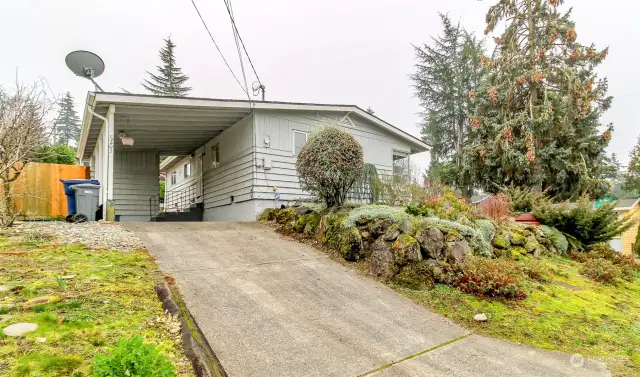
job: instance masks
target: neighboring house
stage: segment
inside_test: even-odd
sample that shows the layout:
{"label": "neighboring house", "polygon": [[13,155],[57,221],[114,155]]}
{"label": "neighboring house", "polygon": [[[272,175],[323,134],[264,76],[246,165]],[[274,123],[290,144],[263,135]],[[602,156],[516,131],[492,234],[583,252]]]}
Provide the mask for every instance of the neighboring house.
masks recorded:
{"label": "neighboring house", "polygon": [[491,194],[485,194],[487,193],[483,194],[473,195],[470,199],[472,205],[477,206],[481,205],[482,203],[490,197],[491,197]]}
{"label": "neighboring house", "polygon": [[[93,176],[102,183],[101,198],[106,216],[108,206],[115,206],[115,221],[148,221],[157,210],[158,175],[165,172],[165,211],[183,210],[193,203],[203,203],[205,220],[253,221],[262,209],[275,206],[276,186],[280,204],[310,197],[300,187],[295,168],[296,156],[311,134],[325,118],[335,119],[363,146],[365,163],[374,164],[381,174],[393,174],[396,162],[409,159],[409,155],[429,150],[425,143],[356,106],[217,99],[165,97],[116,93],[90,93],[87,97],[77,158],[84,162],[89,161]],[[160,156],[168,157],[159,163]]]}
{"label": "neighboring house", "polygon": [[620,217],[630,216],[635,223],[631,228],[618,237],[610,241],[610,246],[617,251],[627,255],[633,255],[633,252],[638,230],[638,225],[640,222],[640,198],[636,199],[620,199],[615,204],[615,210]]}

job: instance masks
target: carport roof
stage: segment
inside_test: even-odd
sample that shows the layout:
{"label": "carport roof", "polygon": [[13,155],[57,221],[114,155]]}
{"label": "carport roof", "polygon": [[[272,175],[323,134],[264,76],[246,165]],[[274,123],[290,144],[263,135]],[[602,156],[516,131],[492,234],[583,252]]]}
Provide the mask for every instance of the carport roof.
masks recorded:
{"label": "carport roof", "polygon": [[[94,116],[92,112],[105,117],[111,104],[115,106],[114,121],[115,136],[122,130],[132,136],[135,142],[133,147],[127,147],[127,150],[159,150],[163,156],[180,155],[187,155],[250,113],[254,109],[321,111],[347,112],[362,117],[410,142],[412,146],[412,153],[428,151],[429,147],[424,142],[354,105],[319,104],[287,102],[238,100],[184,97],[172,97],[118,93],[98,92],[89,92],[87,96],[77,157],[85,159],[91,156],[101,131],[103,121],[98,117]],[[119,149],[121,144],[114,140],[114,146]]]}

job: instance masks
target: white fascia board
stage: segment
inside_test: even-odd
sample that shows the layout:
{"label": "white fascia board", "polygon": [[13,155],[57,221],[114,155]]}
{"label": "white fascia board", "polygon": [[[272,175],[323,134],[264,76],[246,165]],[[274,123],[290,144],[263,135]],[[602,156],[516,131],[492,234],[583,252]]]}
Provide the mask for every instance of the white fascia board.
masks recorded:
{"label": "white fascia board", "polygon": [[88,110],[90,105],[94,111],[95,105],[95,100],[91,100],[95,98],[93,92],[88,92],[86,99],[84,108],[82,125],[80,137],[76,154],[77,159],[82,159],[84,155],[84,151],[88,137],[89,131],[90,126],[92,122],[93,114]]}

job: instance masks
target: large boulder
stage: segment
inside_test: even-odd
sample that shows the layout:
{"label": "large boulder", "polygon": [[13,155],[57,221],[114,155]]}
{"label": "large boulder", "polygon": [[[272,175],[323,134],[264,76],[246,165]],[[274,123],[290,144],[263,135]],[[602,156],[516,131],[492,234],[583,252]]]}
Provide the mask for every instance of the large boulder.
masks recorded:
{"label": "large boulder", "polygon": [[369,230],[369,231],[373,237],[373,238],[377,238],[382,235],[391,227],[392,223],[391,221],[387,220],[378,220],[371,224],[370,223]]}
{"label": "large boulder", "polygon": [[392,245],[392,253],[395,264],[399,267],[403,267],[410,263],[417,262],[422,260],[422,255],[420,251],[420,247],[418,241],[413,237],[407,234],[400,234]]}
{"label": "large boulder", "polygon": [[314,210],[306,206],[298,206],[300,207],[296,207],[296,213],[297,217],[301,217],[302,216],[310,213]]}
{"label": "large boulder", "polygon": [[398,273],[399,269],[394,262],[394,258],[389,245],[385,243],[382,239],[378,239],[371,247],[371,252],[369,265],[371,273],[376,277],[387,280],[391,278]]}
{"label": "large boulder", "polygon": [[511,245],[508,234],[503,233],[505,232],[501,232],[497,234],[496,234],[493,239],[492,241],[492,245],[497,248],[505,250],[509,248]]}
{"label": "large boulder", "polygon": [[439,229],[435,228],[421,228],[416,232],[415,237],[424,252],[426,258],[431,258],[439,260],[442,260],[444,256],[443,250],[445,245],[445,241],[443,233]]}
{"label": "large boulder", "polygon": [[401,232],[397,225],[393,223],[387,230],[383,235],[382,237],[384,241],[388,242],[392,242],[396,240],[401,233]]}
{"label": "large boulder", "polygon": [[472,250],[467,241],[463,239],[462,241],[450,242],[447,247],[445,253],[445,260],[451,264],[458,265],[464,262],[466,256],[472,254]]}
{"label": "large boulder", "polygon": [[525,236],[522,234],[514,232],[510,234],[509,240],[511,245],[522,246],[526,243],[527,240]]}
{"label": "large boulder", "polygon": [[528,253],[532,253],[540,246],[534,235],[533,234],[529,236],[528,236],[526,241],[524,247]]}
{"label": "large boulder", "polygon": [[360,232],[356,227],[352,227],[342,231],[340,239],[340,251],[344,259],[350,261],[358,261],[362,255],[363,244]]}

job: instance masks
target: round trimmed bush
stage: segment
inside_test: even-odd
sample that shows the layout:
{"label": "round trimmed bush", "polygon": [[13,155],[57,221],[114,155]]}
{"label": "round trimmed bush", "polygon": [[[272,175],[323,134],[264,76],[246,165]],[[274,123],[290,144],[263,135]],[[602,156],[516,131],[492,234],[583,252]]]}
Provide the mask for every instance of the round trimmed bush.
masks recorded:
{"label": "round trimmed bush", "polygon": [[362,147],[353,136],[332,123],[325,123],[321,129],[310,136],[307,142],[300,150],[296,164],[296,168],[302,187],[324,201],[328,208],[340,206],[345,202],[347,194],[353,185],[362,175],[364,170],[363,151]]}

